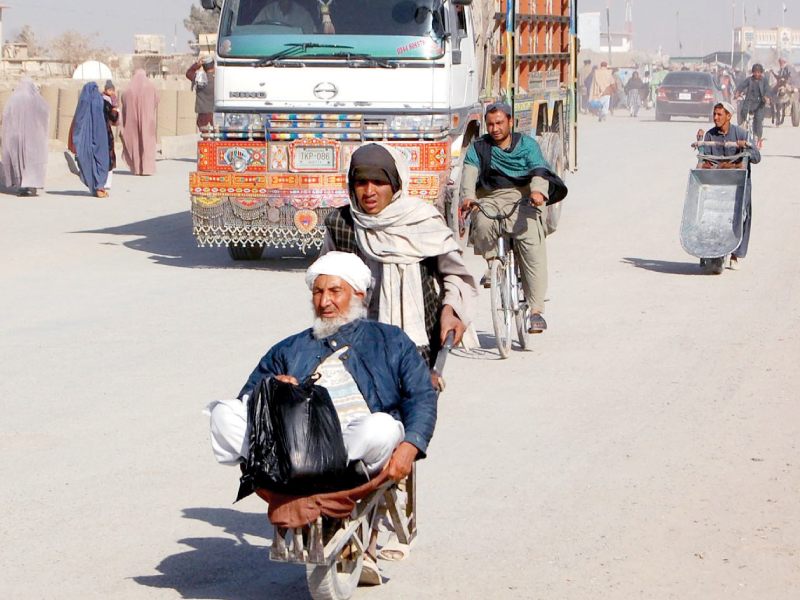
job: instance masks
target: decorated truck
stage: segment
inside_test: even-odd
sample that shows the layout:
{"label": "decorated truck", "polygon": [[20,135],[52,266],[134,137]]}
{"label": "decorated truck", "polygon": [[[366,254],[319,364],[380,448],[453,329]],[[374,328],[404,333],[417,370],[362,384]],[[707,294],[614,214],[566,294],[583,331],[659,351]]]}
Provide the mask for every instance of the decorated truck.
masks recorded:
{"label": "decorated truck", "polygon": [[214,124],[200,133],[197,171],[189,175],[194,234],[200,245],[226,246],[234,260],[259,259],[265,247],[295,247],[305,252],[322,246],[325,215],[349,202],[345,177],[352,152],[366,141],[389,143],[405,153],[411,169],[410,192],[437,205],[454,229],[458,228],[458,190],[463,156],[468,145],[481,134],[483,105],[501,96],[514,105],[517,129],[539,136],[546,156],[557,169],[576,167],[574,60],[575,49],[573,0],[258,0],[202,0],[204,8],[220,8],[216,66]]}

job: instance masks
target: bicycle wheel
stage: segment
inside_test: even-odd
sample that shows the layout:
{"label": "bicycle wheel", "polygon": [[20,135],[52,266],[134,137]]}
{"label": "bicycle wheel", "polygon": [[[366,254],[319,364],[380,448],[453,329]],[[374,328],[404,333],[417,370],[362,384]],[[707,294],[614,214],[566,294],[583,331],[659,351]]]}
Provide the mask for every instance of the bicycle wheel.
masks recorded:
{"label": "bicycle wheel", "polygon": [[492,318],[496,342],[501,358],[506,358],[510,355],[512,330],[512,311],[510,303],[510,297],[509,280],[506,269],[506,265],[499,259],[494,259],[492,263],[491,272],[491,302]]}
{"label": "bicycle wheel", "polygon": [[517,333],[517,338],[522,349],[526,349],[528,345],[529,334],[528,329],[530,310],[524,295],[518,264],[514,261],[512,266],[513,276],[512,286],[515,291],[514,313]]}

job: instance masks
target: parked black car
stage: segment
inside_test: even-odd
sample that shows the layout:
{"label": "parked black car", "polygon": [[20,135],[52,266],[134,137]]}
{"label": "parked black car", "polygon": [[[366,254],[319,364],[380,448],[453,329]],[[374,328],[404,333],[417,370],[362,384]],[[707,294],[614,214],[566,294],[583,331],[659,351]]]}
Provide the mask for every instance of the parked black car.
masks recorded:
{"label": "parked black car", "polygon": [[667,74],[657,91],[656,104],[656,121],[668,121],[672,116],[695,117],[703,117],[713,122],[713,106],[722,100],[722,92],[717,86],[712,74],[708,73],[688,71],[675,71]]}

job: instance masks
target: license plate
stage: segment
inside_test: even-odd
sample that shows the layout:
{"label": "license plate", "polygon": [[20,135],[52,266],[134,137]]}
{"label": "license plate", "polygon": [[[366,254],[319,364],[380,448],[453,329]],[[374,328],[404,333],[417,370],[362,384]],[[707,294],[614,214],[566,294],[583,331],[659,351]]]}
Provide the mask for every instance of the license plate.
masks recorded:
{"label": "license plate", "polygon": [[336,170],[336,148],[332,146],[322,146],[318,145],[310,146],[305,146],[299,145],[294,147],[292,155],[292,163],[291,168],[295,171],[331,171]]}
{"label": "license plate", "polygon": [[691,93],[679,93],[678,95],[678,99],[681,100],[690,100],[693,98],[692,97]]}

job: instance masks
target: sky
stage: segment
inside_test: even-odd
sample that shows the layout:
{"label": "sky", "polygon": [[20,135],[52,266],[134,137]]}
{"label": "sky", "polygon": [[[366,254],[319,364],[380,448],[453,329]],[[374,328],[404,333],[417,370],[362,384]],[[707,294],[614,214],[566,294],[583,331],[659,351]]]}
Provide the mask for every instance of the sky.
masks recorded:
{"label": "sky", "polygon": [[[118,52],[132,52],[135,33],[165,35],[168,52],[172,50],[177,27],[177,52],[187,52],[190,33],[183,28],[183,19],[188,16],[193,0],[0,0],[13,8],[3,10],[3,35],[6,40],[19,32],[24,25],[30,25],[39,40],[47,40],[71,29],[86,34],[98,34],[97,43]],[[665,53],[677,55],[679,36],[683,47],[682,55],[697,55],[730,48],[731,34],[732,2],[735,1],[736,26],[742,25],[744,4],[748,24],[764,29],[781,25],[782,5],[786,5],[786,25],[800,30],[800,0],[633,0],[634,48],[645,50],[658,50],[660,45]],[[624,32],[625,0],[578,0],[578,12],[601,12],[605,23],[606,3],[610,3],[612,32]]]}

